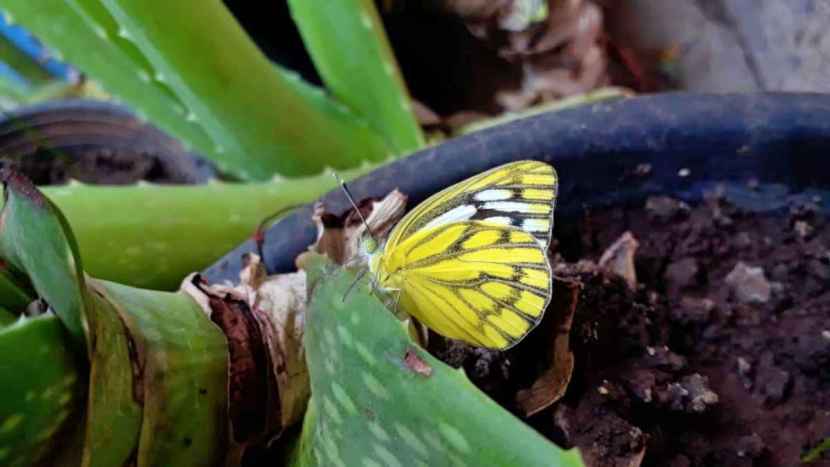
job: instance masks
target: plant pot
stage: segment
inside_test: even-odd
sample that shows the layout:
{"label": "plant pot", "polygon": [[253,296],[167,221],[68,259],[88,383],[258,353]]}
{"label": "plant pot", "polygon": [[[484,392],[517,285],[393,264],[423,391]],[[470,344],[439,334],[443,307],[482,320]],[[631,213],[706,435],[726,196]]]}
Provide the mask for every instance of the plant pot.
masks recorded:
{"label": "plant pot", "polygon": [[210,164],[184,149],[179,142],[131,113],[122,106],[107,102],[77,99],[51,102],[24,107],[0,117],[0,152],[3,162],[14,167],[39,185],[60,184],[72,179],[95,184],[128,184],[143,180],[161,183],[193,184],[206,182],[215,172]]}
{"label": "plant pot", "polygon": [[[639,97],[533,117],[450,141],[382,168],[350,184],[354,197],[381,196],[396,188],[408,195],[411,205],[452,184],[497,165],[520,159],[544,160],[556,166],[560,179],[555,234],[556,295],[579,289],[569,341],[576,365],[563,400],[531,411],[526,421],[559,445],[578,447],[588,465],[685,465],[797,465],[803,459],[822,459],[821,443],[830,437],[830,418],[818,409],[830,402],[830,287],[830,222],[830,170],[825,162],[830,140],[830,96],[781,94],[725,95],[671,94]],[[526,386],[522,379],[555,359],[551,337],[537,331],[548,326],[542,325],[516,348],[503,354],[467,351],[431,339],[429,350],[446,362],[465,368],[472,381],[507,408],[523,415],[518,395]],[[266,235],[265,261],[271,272],[292,270],[294,258],[316,238],[307,206],[273,226]],[[628,229],[641,244],[629,264],[638,277],[628,282],[607,271],[599,257]],[[241,255],[254,247],[249,241],[205,271],[208,281],[237,281]],[[332,213],[348,208],[347,200],[339,190],[322,198]],[[558,313],[551,305],[545,319]]]}
{"label": "plant pot", "polygon": [[[791,198],[818,196],[825,212],[830,204],[830,171],[826,157],[830,139],[830,96],[809,94],[706,95],[679,93],[647,96],[602,103],[521,119],[512,123],[454,139],[380,168],[348,185],[356,198],[382,196],[396,188],[407,195],[412,206],[439,190],[482,171],[507,162],[523,159],[543,160],[554,165],[561,177],[555,223],[560,227],[589,207],[620,205],[641,202],[650,195],[664,194],[695,202],[716,185],[723,185],[730,200],[751,210],[769,211],[783,208]],[[294,258],[316,239],[310,204],[286,217],[268,230],[263,251],[265,264],[271,273],[294,270]],[[203,272],[210,282],[237,281],[243,253],[256,250],[252,241],[246,242]],[[339,189],[321,198],[332,213],[347,209],[348,201]]]}

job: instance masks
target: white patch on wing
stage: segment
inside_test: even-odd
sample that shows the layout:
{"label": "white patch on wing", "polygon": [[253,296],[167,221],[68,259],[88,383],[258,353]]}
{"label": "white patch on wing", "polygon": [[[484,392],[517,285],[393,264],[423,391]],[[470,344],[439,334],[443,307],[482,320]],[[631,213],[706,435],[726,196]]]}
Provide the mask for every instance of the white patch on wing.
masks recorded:
{"label": "white patch on wing", "polygon": [[509,199],[513,196],[511,190],[499,189],[489,189],[476,193],[473,198],[473,199],[477,201],[496,201]]}
{"label": "white patch on wing", "polygon": [[519,202],[499,201],[494,202],[490,202],[484,203],[483,208],[484,209],[506,212],[512,212],[527,213],[531,212],[531,207],[527,203]]}
{"label": "white patch on wing", "polygon": [[505,216],[495,216],[493,217],[489,217],[481,220],[484,222],[507,226],[512,226],[512,218]]}
{"label": "white patch on wing", "polygon": [[476,207],[472,205],[460,205],[444,213],[433,219],[421,228],[430,228],[439,226],[454,222],[464,221],[469,219],[475,215],[477,211]]}
{"label": "white patch on wing", "polygon": [[544,219],[537,219],[529,218],[523,220],[521,228],[528,232],[546,232],[549,230],[550,224],[548,220]]}

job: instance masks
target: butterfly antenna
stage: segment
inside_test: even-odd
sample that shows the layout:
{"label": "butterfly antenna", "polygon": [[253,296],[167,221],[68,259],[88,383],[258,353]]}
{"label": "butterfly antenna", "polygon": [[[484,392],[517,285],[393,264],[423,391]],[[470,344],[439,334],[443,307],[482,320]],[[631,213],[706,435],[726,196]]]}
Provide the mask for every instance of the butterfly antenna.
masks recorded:
{"label": "butterfly antenna", "polygon": [[377,245],[377,240],[374,235],[366,219],[359,208],[347,186],[344,180],[335,172],[333,172],[333,175],[337,181],[339,183],[347,198],[362,221],[367,231],[370,236],[375,242]]}

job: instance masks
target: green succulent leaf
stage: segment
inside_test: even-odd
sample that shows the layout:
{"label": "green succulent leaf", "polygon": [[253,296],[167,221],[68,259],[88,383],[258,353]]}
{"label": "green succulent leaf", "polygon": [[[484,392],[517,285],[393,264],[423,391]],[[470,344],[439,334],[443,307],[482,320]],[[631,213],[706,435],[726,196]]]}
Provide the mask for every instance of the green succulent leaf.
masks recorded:
{"label": "green succulent leaf", "polygon": [[4,268],[0,268],[0,307],[4,307],[11,313],[15,315],[22,310],[36,298],[36,295],[27,281],[23,281],[19,278],[12,277],[9,271]]}
{"label": "green succulent leaf", "polygon": [[311,380],[312,396],[299,443],[290,464],[296,466],[333,466],[472,465],[481,466],[526,465],[583,466],[578,452],[562,450],[510,414],[477,389],[462,372],[445,365],[417,346],[410,338],[404,327],[369,290],[368,280],[363,279],[350,291],[356,276],[317,257],[307,270],[310,298],[306,319],[305,347]]}
{"label": "green succulent leaf", "polygon": [[[134,464],[138,466],[173,465],[222,465],[230,448],[227,413],[228,355],[225,337],[189,296],[179,293],[149,291],[98,280],[85,275],[72,233],[59,210],[26,180],[7,171],[4,175],[6,200],[0,215],[0,254],[16,274],[27,276],[38,294],[58,317],[61,334],[49,337],[51,346],[62,345],[87,358],[88,370],[80,380],[90,388],[85,402],[73,399],[72,410],[85,414],[82,424],[77,416],[70,431],[83,444],[71,454],[82,453],[82,466],[105,466]],[[53,449],[59,445],[55,420],[30,417],[36,408],[26,406],[28,390],[38,390],[37,379],[55,380],[48,367],[32,367],[31,384],[17,375],[30,363],[9,358],[3,353],[0,387],[21,386],[20,393],[10,394],[2,401],[19,409],[10,416],[31,420],[28,430],[35,433],[57,433],[54,437],[42,436],[37,447]],[[0,347],[14,343],[9,333],[19,325],[13,324],[0,329]],[[40,451],[32,447],[18,456],[27,466],[38,459]],[[16,349],[33,348],[18,340]],[[63,368],[60,378],[68,378],[69,370]],[[3,423],[17,424],[15,417]],[[56,461],[68,462],[64,456]]]}
{"label": "green succulent leaf", "polygon": [[424,139],[419,125],[414,115],[406,87],[373,0],[289,0],[291,12],[313,61],[328,90],[357,114],[366,119],[373,128],[386,139],[397,155],[417,150],[424,145]]}
{"label": "green succulent leaf", "polygon": [[[227,389],[227,345],[223,334],[204,314],[195,302],[184,294],[144,290],[104,281],[95,281],[93,288],[109,308],[105,313],[115,313],[118,320],[116,333],[128,340],[112,347],[98,345],[91,361],[109,364],[113,347],[128,351],[120,360],[120,368],[109,367],[96,374],[94,365],[90,386],[94,388],[90,395],[90,428],[96,431],[96,445],[88,444],[86,451],[95,462],[88,465],[122,465],[103,458],[98,454],[109,449],[106,443],[123,442],[111,431],[120,425],[119,419],[110,424],[96,417],[95,408],[102,417],[110,417],[115,411],[110,399],[112,394],[127,394],[139,409],[138,443],[133,442],[131,449],[136,451],[137,466],[154,466],[165,465],[186,466],[221,465],[228,450]],[[113,391],[112,383],[124,385],[120,391]],[[122,373],[116,381],[109,372]]]}
{"label": "green succulent leaf", "polygon": [[0,214],[0,255],[7,264],[7,268],[17,277],[27,276],[38,296],[46,300],[65,326],[76,350],[86,349],[86,339],[84,317],[85,303],[88,299],[85,289],[85,279],[79,260],[77,243],[60,211],[24,178],[11,172],[3,172],[2,177],[5,186],[3,210]]}
{"label": "green succulent leaf", "polygon": [[[83,418],[83,402],[86,383],[84,376],[85,372],[81,357],[68,347],[64,328],[56,316],[49,314],[31,318],[17,319],[12,323],[0,328],[0,383],[0,465],[11,467],[23,467],[42,462],[46,465],[52,465],[50,459],[54,460],[57,451],[68,444],[67,431],[78,424]],[[60,455],[79,460],[78,452],[66,448]]]}
{"label": "green succulent leaf", "polygon": [[[135,286],[166,290],[177,290],[183,277],[191,272],[203,269],[240,243],[250,237],[263,219],[293,206],[300,206],[320,196],[336,186],[336,181],[329,173],[315,176],[244,184],[213,181],[203,185],[178,186],[141,183],[131,186],[93,186],[75,182],[67,185],[43,188],[43,192],[64,213],[76,236],[86,272],[96,277]],[[352,178],[370,169],[367,164],[357,169],[343,172],[343,177]],[[0,298],[3,290],[2,275],[0,275]]]}

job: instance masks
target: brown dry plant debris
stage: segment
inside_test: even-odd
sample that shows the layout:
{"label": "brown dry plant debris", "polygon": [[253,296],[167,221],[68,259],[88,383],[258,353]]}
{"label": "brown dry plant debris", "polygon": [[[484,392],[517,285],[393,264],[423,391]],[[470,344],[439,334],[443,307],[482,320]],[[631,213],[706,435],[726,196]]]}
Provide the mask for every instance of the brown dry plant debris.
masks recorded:
{"label": "brown dry plant debris", "polygon": [[[267,444],[279,437],[285,430],[302,419],[310,394],[310,384],[303,343],[307,297],[306,276],[302,269],[303,255],[298,258],[298,272],[268,276],[258,254],[249,254],[245,257],[239,285],[205,284],[198,275],[189,276],[183,283],[182,290],[191,295],[215,324],[225,332],[229,347],[229,403],[232,433],[241,453],[248,447]],[[319,205],[315,208],[314,219],[318,228],[318,240],[309,250],[326,255],[339,264],[349,264],[358,254],[359,240],[367,228],[354,208],[339,216],[328,213]],[[363,200],[359,207],[374,235],[384,235],[403,213],[406,197],[396,191],[379,201]]]}
{"label": "brown dry plant debris", "polygon": [[492,46],[498,55],[521,68],[522,80],[519,90],[502,90],[495,97],[504,110],[515,111],[543,102],[589,91],[605,85],[608,81],[606,73],[606,54],[601,44],[603,29],[603,11],[591,0],[547,0],[547,14],[542,21],[522,20],[528,17],[526,12],[535,2],[520,0],[493,2],[446,0],[441,3],[443,8],[456,14],[465,21],[470,33]]}
{"label": "brown dry plant debris", "polygon": [[[547,408],[564,396],[571,379],[574,367],[574,356],[570,348],[570,337],[571,327],[579,296],[580,286],[578,282],[554,279],[554,299],[548,311],[551,315],[540,324],[541,330],[534,335],[528,337],[528,344],[532,344],[534,340],[545,342],[531,348],[545,348],[545,355],[535,358],[546,361],[546,368],[533,382],[529,387],[519,390],[516,396],[516,403],[520,411],[527,417],[531,416]],[[524,358],[533,358],[530,354]]]}

